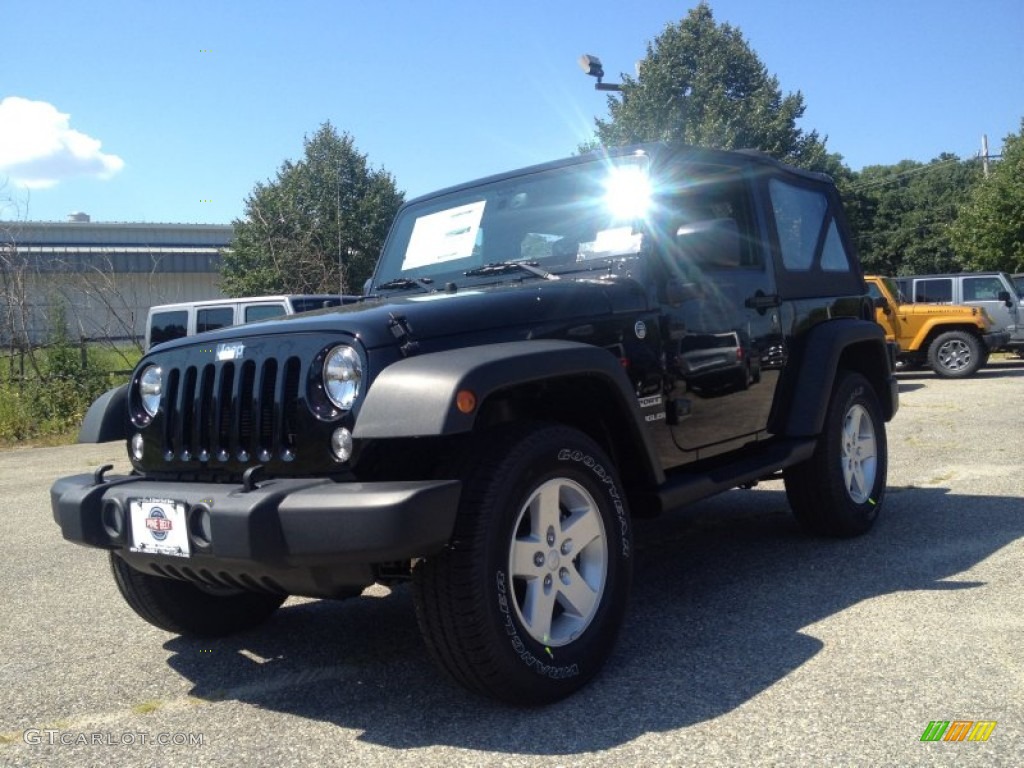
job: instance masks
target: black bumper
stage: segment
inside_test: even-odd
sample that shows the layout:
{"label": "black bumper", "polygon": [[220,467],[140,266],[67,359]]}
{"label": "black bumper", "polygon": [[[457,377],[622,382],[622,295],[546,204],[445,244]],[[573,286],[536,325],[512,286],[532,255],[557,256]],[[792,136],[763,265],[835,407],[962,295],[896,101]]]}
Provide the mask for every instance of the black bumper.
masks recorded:
{"label": "black bumper", "polygon": [[1010,345],[1011,334],[1007,331],[1001,331],[988,333],[983,335],[984,342],[989,350],[997,350],[1006,348]]}
{"label": "black bumper", "polygon": [[[257,583],[294,594],[329,596],[341,586],[372,583],[373,565],[411,559],[437,552],[450,540],[462,485],[455,480],[375,483],[337,483],[324,479],[270,479],[247,491],[240,485],[161,481],[132,476],[112,476],[97,483],[95,475],[77,475],[58,479],[51,488],[52,512],[66,539],[80,544],[118,551],[131,565],[144,571],[218,584]],[[147,498],[169,499],[186,504],[191,553],[189,557],[131,552],[129,501]],[[194,522],[194,515],[209,510],[207,534]],[[119,515],[123,526],[110,525]]]}

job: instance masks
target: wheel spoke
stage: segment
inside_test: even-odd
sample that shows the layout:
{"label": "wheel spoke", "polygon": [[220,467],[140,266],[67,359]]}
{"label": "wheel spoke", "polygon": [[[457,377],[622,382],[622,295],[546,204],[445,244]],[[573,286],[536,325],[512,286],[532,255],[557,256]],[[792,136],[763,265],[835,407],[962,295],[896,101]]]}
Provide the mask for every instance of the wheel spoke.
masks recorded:
{"label": "wheel spoke", "polygon": [[589,617],[597,602],[598,594],[583,578],[579,572],[573,567],[568,567],[568,583],[558,580],[560,601],[567,612],[577,617],[584,618]]}
{"label": "wheel spoke", "polygon": [[552,529],[557,533],[560,528],[560,489],[557,483],[546,483],[533,498],[530,503],[530,514],[533,533],[539,540],[543,541],[548,530]]}
{"label": "wheel spoke", "polygon": [[537,553],[542,553],[541,543],[533,537],[526,539],[517,539],[513,544],[510,562],[511,576],[533,579],[543,574],[543,561],[539,567],[536,560]]}
{"label": "wheel spoke", "polygon": [[604,535],[598,515],[594,509],[588,509],[572,516],[563,530],[564,536],[572,541],[574,552],[579,552],[597,539]]}
{"label": "wheel spoke", "polygon": [[546,643],[550,641],[551,627],[555,607],[556,589],[552,586],[545,586],[543,579],[533,579],[527,585],[525,599],[523,600],[522,611],[523,620],[532,636],[542,642]]}

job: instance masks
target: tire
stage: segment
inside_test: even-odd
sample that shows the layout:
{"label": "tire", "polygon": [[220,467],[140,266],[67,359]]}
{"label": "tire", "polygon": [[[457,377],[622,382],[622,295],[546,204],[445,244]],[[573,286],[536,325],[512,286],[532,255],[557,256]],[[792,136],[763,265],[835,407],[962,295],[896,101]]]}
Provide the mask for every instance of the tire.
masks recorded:
{"label": "tire", "polygon": [[456,682],[473,691],[516,705],[539,705],[559,700],[579,689],[597,673],[609,655],[624,616],[632,574],[631,526],[624,494],[612,464],[594,441],[576,430],[562,426],[534,424],[490,433],[466,475],[452,542],[440,555],[417,562],[413,575],[413,591],[418,623],[432,657]]}
{"label": "tire", "polygon": [[811,533],[836,537],[850,537],[866,533],[875,523],[884,499],[887,473],[887,447],[885,427],[877,397],[869,382],[860,374],[840,370],[833,391],[821,436],[812,458],[784,471],[784,479],[788,500],[796,518],[803,528]]}
{"label": "tire", "polygon": [[948,331],[937,336],[929,346],[928,361],[936,375],[945,378],[965,378],[975,374],[982,364],[982,344],[978,338],[969,332],[961,331]]}
{"label": "tire", "polygon": [[154,626],[176,634],[199,637],[221,637],[257,626],[267,620],[285,600],[285,596],[242,591],[203,589],[191,583],[142,573],[129,565],[116,553],[110,552],[110,562],[115,581],[126,602],[138,615]]}

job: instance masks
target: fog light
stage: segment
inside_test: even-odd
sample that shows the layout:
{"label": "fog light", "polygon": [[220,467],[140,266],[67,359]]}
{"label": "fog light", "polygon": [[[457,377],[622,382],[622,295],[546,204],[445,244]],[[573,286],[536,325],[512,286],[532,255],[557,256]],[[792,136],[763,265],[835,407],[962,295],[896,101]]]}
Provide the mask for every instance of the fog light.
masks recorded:
{"label": "fog light", "polygon": [[335,430],[332,435],[331,440],[331,445],[332,451],[337,459],[341,462],[346,462],[351,458],[353,449],[353,441],[351,433],[347,428],[342,427]]}
{"label": "fog light", "polygon": [[141,461],[144,453],[144,441],[141,433],[135,433],[131,439],[131,450],[132,458],[136,461]]}
{"label": "fog light", "polygon": [[199,547],[204,548],[209,547],[212,539],[211,510],[206,504],[200,503],[193,506],[189,514],[189,528],[192,539]]}
{"label": "fog light", "polygon": [[125,516],[123,508],[120,503],[115,500],[111,499],[104,502],[101,511],[101,521],[107,535],[114,540],[121,540],[125,531]]}

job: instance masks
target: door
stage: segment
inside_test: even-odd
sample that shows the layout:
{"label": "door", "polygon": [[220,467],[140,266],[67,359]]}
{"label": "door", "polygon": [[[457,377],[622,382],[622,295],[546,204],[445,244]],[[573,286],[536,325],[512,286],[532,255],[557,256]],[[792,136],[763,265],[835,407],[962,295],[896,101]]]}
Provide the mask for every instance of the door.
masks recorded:
{"label": "door", "polygon": [[[964,304],[982,307],[986,310],[993,322],[994,330],[1001,330],[1018,326],[1018,317],[1019,309],[1016,305],[1011,292],[1010,306],[998,297],[1001,292],[1009,292],[1009,288],[998,275],[984,275],[980,276],[962,276],[962,300]],[[1013,335],[1018,339],[1023,334],[1019,330]]]}
{"label": "door", "polygon": [[660,254],[667,271],[661,294],[665,370],[668,379],[666,425],[682,462],[707,458],[755,440],[765,431],[779,372],[766,365],[773,342],[779,335],[778,304],[774,283],[756,227],[747,187],[738,179],[717,185],[702,184],[697,194],[672,199],[664,207],[669,217],[662,225],[666,244]]}

